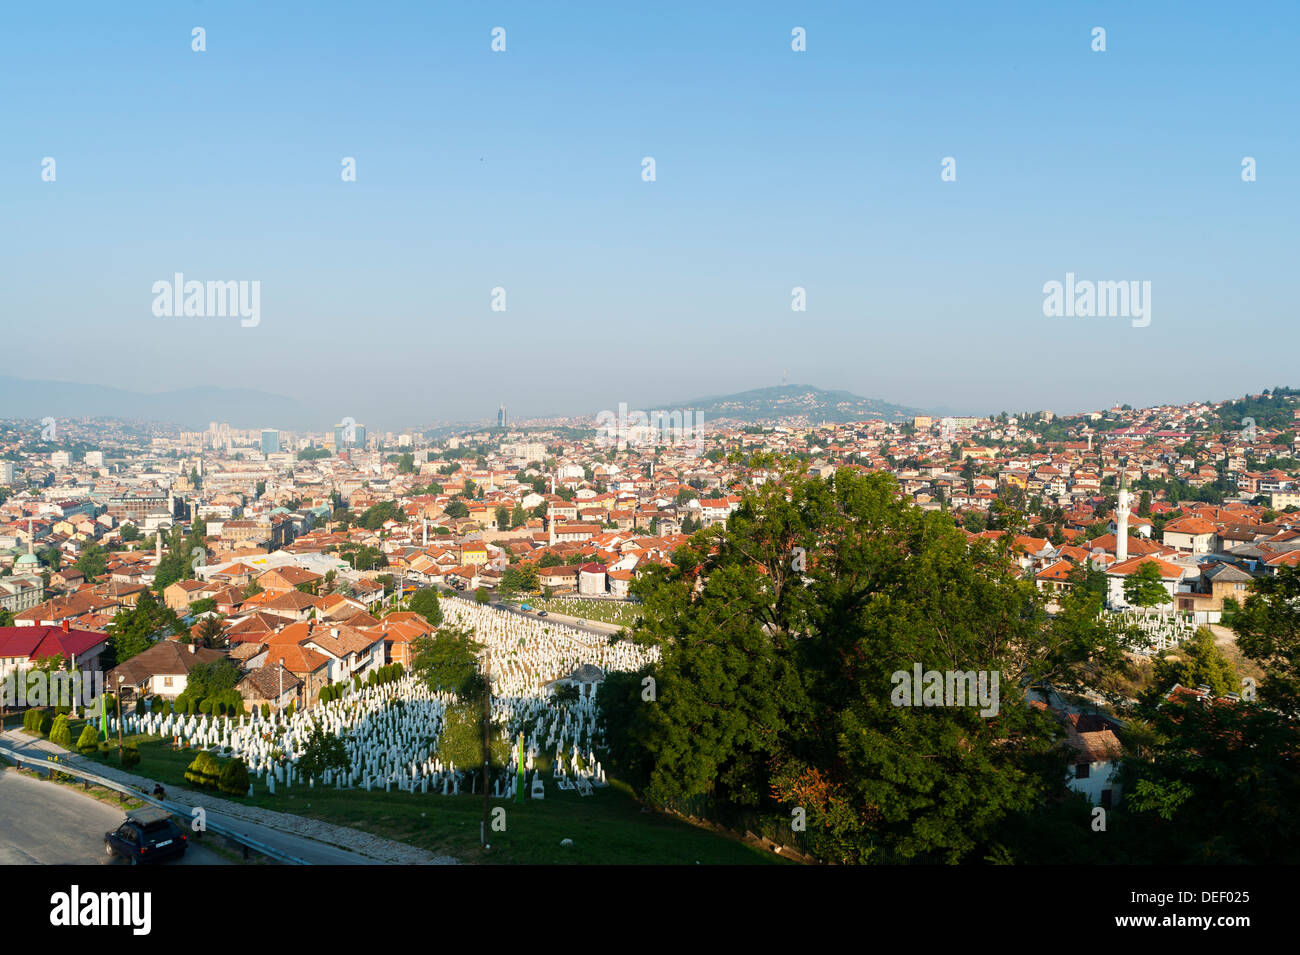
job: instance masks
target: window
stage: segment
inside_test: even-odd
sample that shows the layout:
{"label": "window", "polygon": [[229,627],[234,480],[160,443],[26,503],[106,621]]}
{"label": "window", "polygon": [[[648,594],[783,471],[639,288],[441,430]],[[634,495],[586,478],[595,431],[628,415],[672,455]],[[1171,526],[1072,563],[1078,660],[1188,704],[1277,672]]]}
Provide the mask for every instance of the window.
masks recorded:
{"label": "window", "polygon": [[173,687],[173,677],[169,676],[165,676],[163,679],[163,684],[164,688],[169,688]]}
{"label": "window", "polygon": [[1089,778],[1090,765],[1086,763],[1081,763],[1076,765],[1075,770],[1075,779],[1084,779]]}

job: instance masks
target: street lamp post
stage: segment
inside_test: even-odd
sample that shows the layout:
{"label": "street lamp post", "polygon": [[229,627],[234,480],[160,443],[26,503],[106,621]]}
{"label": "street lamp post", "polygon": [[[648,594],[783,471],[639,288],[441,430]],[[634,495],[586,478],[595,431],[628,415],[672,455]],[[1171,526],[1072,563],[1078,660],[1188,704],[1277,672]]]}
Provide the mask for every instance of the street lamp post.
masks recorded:
{"label": "street lamp post", "polygon": [[490,708],[492,679],[490,666],[485,666],[484,681],[483,720],[483,764],[482,777],[483,799],[483,814],[481,843],[486,847],[490,813],[489,802],[490,732]]}

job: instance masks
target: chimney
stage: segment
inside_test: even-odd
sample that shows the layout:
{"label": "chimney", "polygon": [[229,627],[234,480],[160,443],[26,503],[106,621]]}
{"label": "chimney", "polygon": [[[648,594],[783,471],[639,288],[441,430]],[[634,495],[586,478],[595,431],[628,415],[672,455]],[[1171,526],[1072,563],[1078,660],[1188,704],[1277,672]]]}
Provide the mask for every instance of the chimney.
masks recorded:
{"label": "chimney", "polygon": [[69,622],[67,618],[64,618],[61,622],[61,630],[64,634],[70,632]]}
{"label": "chimney", "polygon": [[191,642],[188,646],[188,650],[190,654],[196,654],[196,645]]}

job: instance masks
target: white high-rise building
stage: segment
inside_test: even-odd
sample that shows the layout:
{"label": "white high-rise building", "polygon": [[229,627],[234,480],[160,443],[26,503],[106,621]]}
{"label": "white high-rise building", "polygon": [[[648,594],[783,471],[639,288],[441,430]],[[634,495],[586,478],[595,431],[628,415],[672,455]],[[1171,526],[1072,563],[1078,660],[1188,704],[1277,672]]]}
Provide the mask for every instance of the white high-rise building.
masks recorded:
{"label": "white high-rise building", "polygon": [[103,467],[104,463],[103,451],[87,451],[85,455],[85,463],[87,467]]}

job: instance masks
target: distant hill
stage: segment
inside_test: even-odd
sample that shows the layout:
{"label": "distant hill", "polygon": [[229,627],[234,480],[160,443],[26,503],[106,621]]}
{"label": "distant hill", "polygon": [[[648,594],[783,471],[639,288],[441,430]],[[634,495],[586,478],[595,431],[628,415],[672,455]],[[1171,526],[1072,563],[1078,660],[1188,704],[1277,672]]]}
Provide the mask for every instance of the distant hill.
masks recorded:
{"label": "distant hill", "polygon": [[813,424],[824,422],[839,423],[875,418],[891,421],[900,421],[928,412],[893,404],[879,399],[865,398],[845,391],[821,389],[810,385],[792,384],[757,389],[729,395],[704,397],[664,406],[661,410],[694,409],[707,421],[726,419],[745,422],[800,420]]}
{"label": "distant hill", "polygon": [[0,415],[10,418],[110,417],[173,423],[189,430],[204,430],[212,420],[227,422],[234,428],[251,429],[264,427],[290,429],[313,427],[323,429],[329,425],[328,416],[314,415],[303,404],[281,395],[240,388],[199,387],[149,394],[108,386],[45,380],[26,380],[0,375]]}

